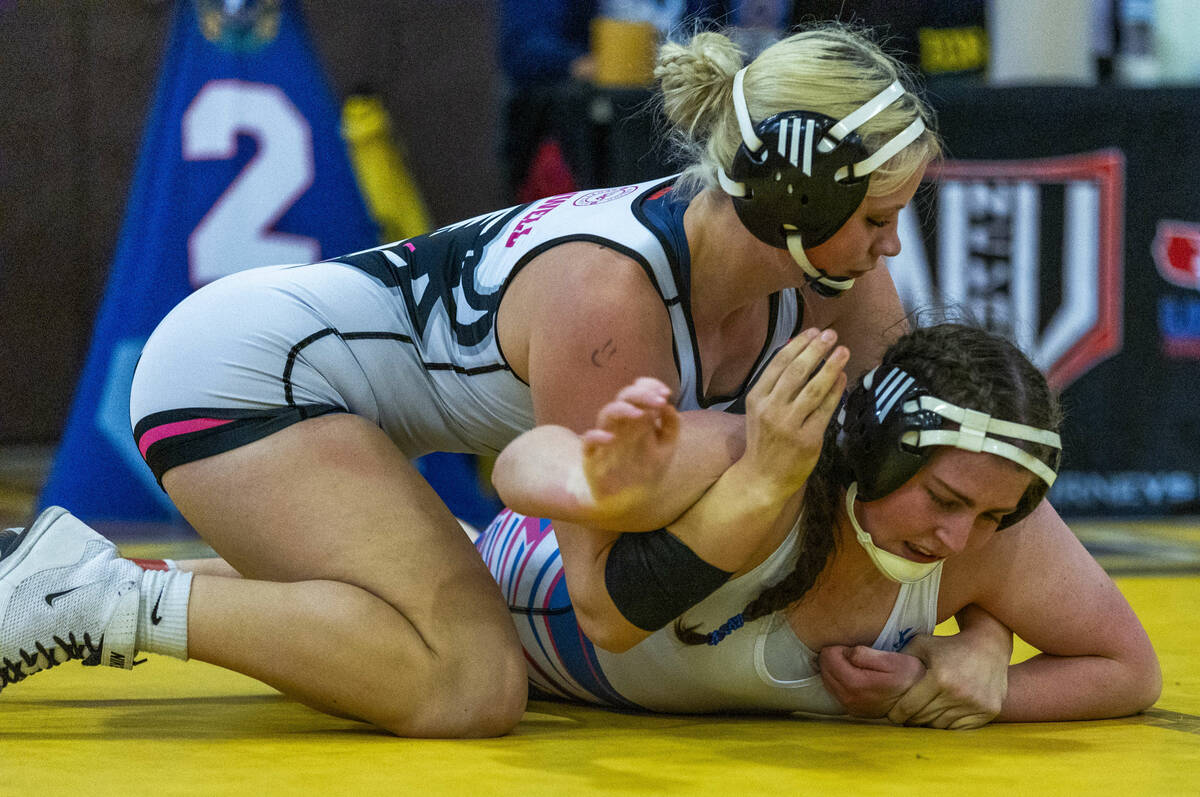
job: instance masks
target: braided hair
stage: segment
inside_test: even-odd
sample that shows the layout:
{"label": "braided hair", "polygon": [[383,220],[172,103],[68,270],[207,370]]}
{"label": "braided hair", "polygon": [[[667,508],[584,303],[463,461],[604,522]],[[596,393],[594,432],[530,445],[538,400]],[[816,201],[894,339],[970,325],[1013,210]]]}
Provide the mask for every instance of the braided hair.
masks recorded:
{"label": "braided hair", "polygon": [[[1043,375],[1013,343],[981,328],[959,323],[944,323],[914,330],[899,339],[884,354],[882,366],[902,368],[930,390],[933,395],[963,407],[987,413],[996,417],[1052,431],[1061,423],[1061,410]],[[852,476],[844,455],[836,442],[838,429],[835,421],[827,428],[820,457],[805,484],[800,523],[800,548],[794,568],[783,580],[766,588],[742,610],[735,628],[783,609],[801,599],[812,588],[837,547],[835,528],[844,492]],[[687,626],[681,616],[674,625],[675,634],[685,644],[716,644],[729,632],[700,632],[696,626]],[[1027,511],[1043,499],[1049,487],[1038,478],[1032,480],[1016,511]],[[1038,443],[1020,440],[1018,445],[1044,461],[1051,460],[1056,452]]]}

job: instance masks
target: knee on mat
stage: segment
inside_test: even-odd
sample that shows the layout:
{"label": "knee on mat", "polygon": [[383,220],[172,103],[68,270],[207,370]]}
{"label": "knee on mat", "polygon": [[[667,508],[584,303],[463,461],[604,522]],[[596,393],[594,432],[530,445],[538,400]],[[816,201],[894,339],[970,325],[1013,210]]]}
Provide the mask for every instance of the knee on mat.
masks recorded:
{"label": "knee on mat", "polygon": [[511,732],[520,721],[525,709],[528,692],[526,669],[522,653],[519,649],[512,651],[495,651],[466,660],[439,667],[430,689],[424,690],[425,699],[418,706],[409,706],[379,724],[398,736],[430,738],[476,738],[500,736]]}
{"label": "knee on mat", "polygon": [[476,671],[460,679],[458,691],[462,704],[460,709],[468,719],[457,735],[487,737],[507,734],[518,724],[525,710],[528,693],[527,669],[520,647],[494,652],[483,659],[482,666],[477,665],[471,668]]}

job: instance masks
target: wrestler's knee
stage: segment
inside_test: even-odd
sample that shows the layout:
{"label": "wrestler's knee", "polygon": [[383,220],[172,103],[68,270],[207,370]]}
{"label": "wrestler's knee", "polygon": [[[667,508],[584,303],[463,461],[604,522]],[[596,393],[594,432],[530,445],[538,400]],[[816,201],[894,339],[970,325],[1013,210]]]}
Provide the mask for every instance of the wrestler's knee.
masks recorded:
{"label": "wrestler's knee", "polygon": [[524,713],[528,692],[526,667],[518,645],[502,644],[434,655],[428,682],[417,705],[400,707],[377,723],[398,736],[432,738],[475,738],[501,736],[513,730]]}

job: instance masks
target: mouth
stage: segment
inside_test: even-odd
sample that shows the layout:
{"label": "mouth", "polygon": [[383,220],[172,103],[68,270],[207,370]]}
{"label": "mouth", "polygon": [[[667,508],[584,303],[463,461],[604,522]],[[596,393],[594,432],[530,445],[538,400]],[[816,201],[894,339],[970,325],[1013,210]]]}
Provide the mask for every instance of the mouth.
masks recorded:
{"label": "mouth", "polygon": [[925,549],[921,546],[917,546],[911,543],[904,542],[905,557],[913,561],[924,563],[928,563],[940,560],[944,557],[936,555]]}

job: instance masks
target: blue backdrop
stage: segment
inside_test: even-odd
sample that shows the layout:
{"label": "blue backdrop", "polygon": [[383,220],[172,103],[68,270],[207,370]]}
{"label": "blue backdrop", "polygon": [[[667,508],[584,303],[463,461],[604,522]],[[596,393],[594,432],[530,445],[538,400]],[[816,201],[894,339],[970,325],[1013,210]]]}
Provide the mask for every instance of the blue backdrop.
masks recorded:
{"label": "blue backdrop", "polygon": [[[39,503],[64,505],[85,520],[176,521],[180,518],[139,455],[130,432],[128,397],[133,370],[145,340],[162,317],[192,290],[232,271],[276,263],[312,261],[376,245],[380,236],[360,193],[340,130],[340,108],[316,59],[297,2],[249,3],[232,13],[211,0],[179,0],[160,77],[144,133],[125,217],[87,358],[55,460]],[[478,494],[472,458],[448,457],[423,464],[443,494],[462,493],[453,509],[477,523],[486,522],[495,506]]]}

